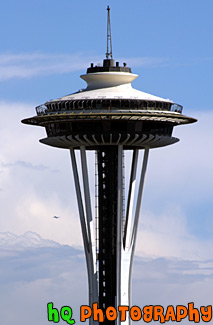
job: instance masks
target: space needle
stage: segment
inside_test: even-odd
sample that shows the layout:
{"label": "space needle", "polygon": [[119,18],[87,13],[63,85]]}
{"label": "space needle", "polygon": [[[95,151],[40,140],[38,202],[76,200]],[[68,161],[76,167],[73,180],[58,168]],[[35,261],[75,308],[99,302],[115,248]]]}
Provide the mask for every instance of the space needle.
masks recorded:
{"label": "space needle", "polygon": [[[182,114],[183,107],[171,101],[134,89],[131,84],[138,76],[132,73],[131,68],[125,63],[121,64],[113,60],[110,16],[110,8],[107,6],[107,53],[102,65],[91,64],[86,73],[80,76],[87,83],[87,87],[70,95],[49,101],[42,105],[36,107],[36,116],[24,119],[23,123],[46,128],[46,137],[40,140],[41,143],[58,148],[68,149],[70,152],[78,206],[88,274],[89,304],[98,303],[98,307],[105,312],[110,305],[116,308],[121,305],[130,306],[132,268],[144,183],[148,160],[149,150],[173,144],[180,140],[172,136],[174,126],[196,122],[196,119]],[[96,159],[96,185],[97,190],[95,204],[95,208],[92,207],[90,177],[95,177],[89,172],[88,159],[88,151],[94,151]],[[130,173],[126,176],[125,169],[125,155],[126,151],[130,157]],[[119,318],[113,321],[108,321],[105,317],[104,324],[120,324]],[[81,164],[77,164],[76,155],[80,152]],[[125,324],[130,324],[130,317],[127,316]],[[98,323],[90,318],[90,324]],[[126,190],[124,176],[128,185]],[[144,153],[139,155],[140,151]]]}

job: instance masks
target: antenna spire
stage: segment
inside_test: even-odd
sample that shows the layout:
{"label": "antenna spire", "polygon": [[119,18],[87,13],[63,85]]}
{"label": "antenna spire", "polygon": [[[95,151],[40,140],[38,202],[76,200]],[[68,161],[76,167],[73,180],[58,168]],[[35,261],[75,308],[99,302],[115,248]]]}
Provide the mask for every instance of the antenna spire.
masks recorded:
{"label": "antenna spire", "polygon": [[110,8],[108,5],[107,10],[108,11],[107,18],[107,50],[106,57],[108,60],[109,56],[112,60],[112,44],[111,29],[110,14]]}

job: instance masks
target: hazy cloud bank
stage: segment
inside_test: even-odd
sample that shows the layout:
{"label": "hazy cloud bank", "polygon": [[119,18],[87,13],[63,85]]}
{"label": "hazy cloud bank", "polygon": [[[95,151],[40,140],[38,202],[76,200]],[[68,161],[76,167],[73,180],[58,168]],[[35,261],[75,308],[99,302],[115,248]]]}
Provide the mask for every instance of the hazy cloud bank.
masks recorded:
{"label": "hazy cloud bank", "polygon": [[[4,242],[0,241],[1,252],[5,252],[0,254],[0,287],[1,319],[4,325],[11,325],[19,320],[19,324],[24,325],[43,325],[48,324],[46,312],[46,304],[52,301],[57,308],[67,305],[72,306],[74,317],[79,325],[79,305],[88,303],[87,281],[87,277],[84,254],[82,250],[75,249],[69,246],[63,246],[45,239],[35,233],[30,232],[21,236],[5,233],[0,233],[0,239],[4,238]],[[133,277],[133,299],[132,304],[136,304],[141,307],[148,304],[159,304],[165,306],[172,304],[186,304],[194,300],[196,306],[211,304],[213,284],[213,260],[203,261],[205,262],[183,260],[179,259],[157,258],[156,259],[135,257]],[[11,237],[16,238],[15,242],[11,251]],[[182,324],[188,324],[185,320]],[[11,304],[13,308],[11,313]]]}

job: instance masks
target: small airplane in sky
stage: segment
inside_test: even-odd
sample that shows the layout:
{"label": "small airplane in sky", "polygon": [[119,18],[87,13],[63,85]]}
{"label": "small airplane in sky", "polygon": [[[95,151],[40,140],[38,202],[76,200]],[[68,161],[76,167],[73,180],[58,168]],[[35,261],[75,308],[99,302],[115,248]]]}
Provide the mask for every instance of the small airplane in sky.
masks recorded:
{"label": "small airplane in sky", "polygon": [[53,216],[53,218],[57,219],[61,217],[58,216]]}

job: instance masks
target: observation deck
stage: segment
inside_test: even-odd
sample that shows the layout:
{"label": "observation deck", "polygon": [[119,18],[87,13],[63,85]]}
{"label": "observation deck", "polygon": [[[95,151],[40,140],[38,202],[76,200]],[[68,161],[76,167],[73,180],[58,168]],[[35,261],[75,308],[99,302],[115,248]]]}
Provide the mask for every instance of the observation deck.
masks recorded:
{"label": "observation deck", "polygon": [[42,105],[36,107],[37,116],[25,119],[21,122],[28,124],[42,126],[46,128],[47,138],[39,140],[45,144],[62,148],[78,147],[85,144],[91,150],[100,145],[112,145],[123,144],[125,149],[134,146],[140,148],[148,147],[153,148],[168,145],[177,142],[177,138],[172,137],[172,131],[174,126],[196,122],[196,119],[186,116],[182,114],[183,107],[168,99],[165,99],[134,89],[131,84],[138,76],[132,73],[130,68],[125,63],[121,66],[112,59],[103,59],[103,66],[94,66],[93,62],[85,74],[80,76],[87,84],[87,88],[82,89],[75,93],[53,100],[49,101]]}

